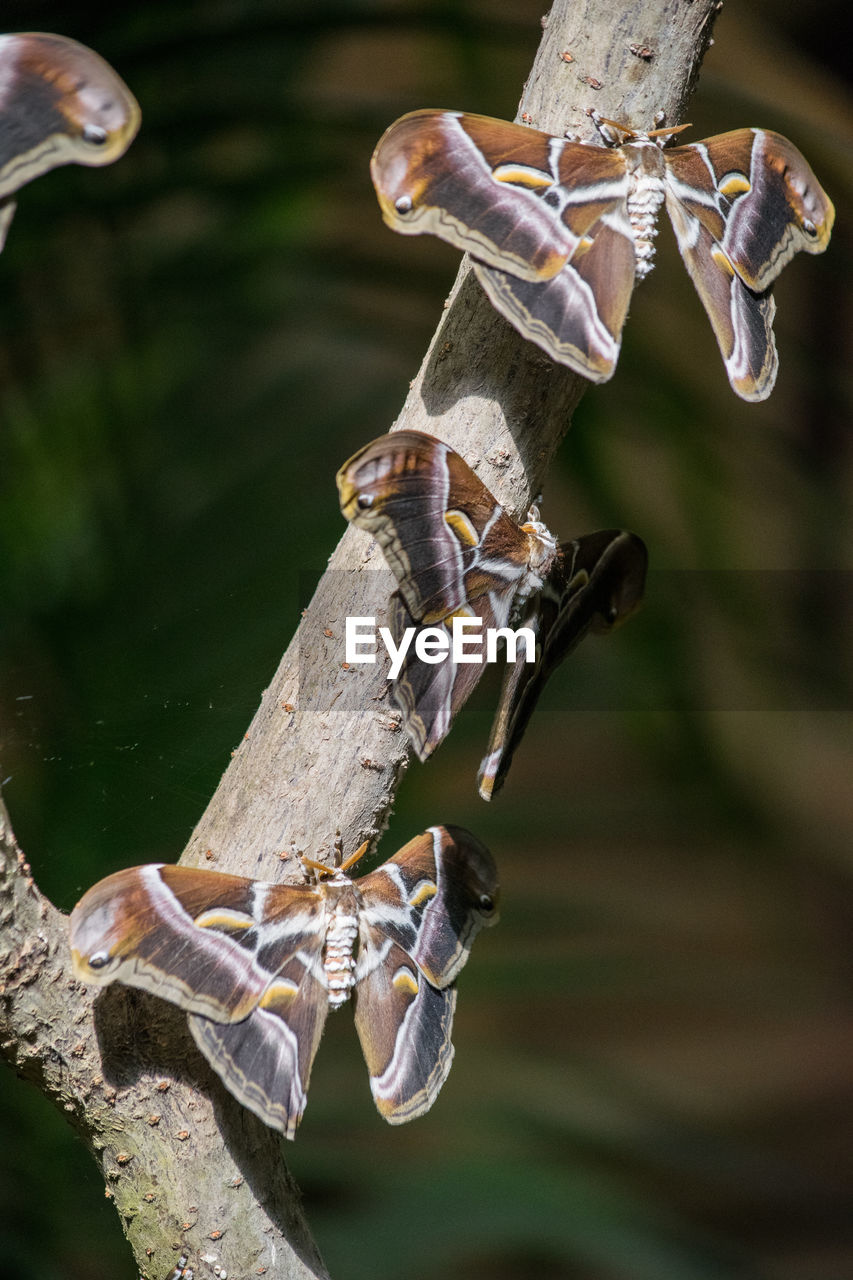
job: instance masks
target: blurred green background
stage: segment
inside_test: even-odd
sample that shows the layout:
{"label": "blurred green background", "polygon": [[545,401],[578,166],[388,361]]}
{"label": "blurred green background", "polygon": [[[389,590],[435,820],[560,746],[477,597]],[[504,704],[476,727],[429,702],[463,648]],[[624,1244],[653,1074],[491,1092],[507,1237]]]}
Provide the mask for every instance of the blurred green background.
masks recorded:
{"label": "blurred green background", "polygon": [[[330,1019],[299,1138],[288,1155],[319,1243],[335,1280],[450,1277],[454,1280],[703,1280],[707,1277],[836,1280],[853,1274],[853,818],[850,210],[853,138],[842,5],[732,2],[721,14],[692,109],[693,139],[749,123],[781,130],[803,149],[837,206],[839,223],[825,257],[795,260],[776,287],[781,374],[770,402],[750,407],[731,395],[708,324],[665,227],[656,272],[635,295],[616,378],[586,396],[547,482],[542,513],[562,537],[612,524],[634,528],[649,544],[652,568],[644,611],[611,641],[587,643],[551,682],[501,795],[486,807],[474,789],[496,693],[487,679],[436,757],[406,775],[382,856],[433,821],[463,822],[493,846],[503,877],[502,925],[479,940],[461,983],[454,1071],[430,1116],[396,1131],[375,1115],[349,1014]],[[59,30],[95,47],[119,69],[143,105],[143,130],[127,156],[110,170],[60,169],[24,190],[0,265],[0,781],[17,833],[42,889],[66,910],[93,880],[124,865],[178,856],[296,625],[305,592],[343,532],[332,475],[338,463],[395,419],[455,273],[459,255],[434,240],[396,237],[382,226],[366,170],[371,148],[390,120],[416,106],[460,107],[511,118],[540,36],[541,0],[250,3],[246,0],[151,0],[141,5],[6,3],[7,29]],[[4,1070],[0,1077],[0,1277],[130,1280],[136,1273],[94,1164],[50,1105]]]}

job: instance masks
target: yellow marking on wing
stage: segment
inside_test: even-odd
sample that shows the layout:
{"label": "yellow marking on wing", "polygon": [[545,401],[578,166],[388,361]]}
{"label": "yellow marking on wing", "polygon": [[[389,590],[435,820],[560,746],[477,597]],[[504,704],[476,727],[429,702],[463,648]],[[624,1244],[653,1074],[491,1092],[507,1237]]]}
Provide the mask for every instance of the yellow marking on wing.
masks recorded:
{"label": "yellow marking on wing", "polygon": [[278,1005],[288,1005],[298,993],[298,987],[287,979],[279,979],[270,984],[259,1001],[259,1007],[268,1008]]}
{"label": "yellow marking on wing", "polygon": [[446,625],[452,622],[452,619],[457,617],[462,618],[472,618],[479,617],[471,605],[465,604],[455,611],[445,616],[441,621]]}
{"label": "yellow marking on wing", "polygon": [[735,275],[734,269],[728,257],[720,247],[716,245],[711,249],[711,256],[716,265],[726,274],[731,278]]}
{"label": "yellow marking on wing", "polygon": [[203,912],[195,918],[194,923],[198,928],[215,928],[230,931],[240,931],[250,929],[255,923],[251,917],[243,913],[229,910],[225,908],[217,908]]}
{"label": "yellow marking on wing", "polygon": [[477,532],[470,519],[464,512],[457,510],[450,510],[445,513],[444,519],[447,524],[459,541],[468,546],[476,546],[479,540]]}
{"label": "yellow marking on wing", "polygon": [[568,592],[576,592],[586,587],[589,582],[589,573],[585,568],[577,571],[571,580],[568,586]]}
{"label": "yellow marking on wing", "polygon": [[392,986],[398,990],[406,991],[413,995],[417,995],[419,989],[417,980],[410,970],[403,968],[399,968],[395,973],[392,980]]}
{"label": "yellow marking on wing", "polygon": [[745,175],[737,173],[726,175],[720,183],[718,189],[721,194],[729,198],[744,194],[751,190],[751,184]]}
{"label": "yellow marking on wing", "polygon": [[507,163],[498,166],[492,170],[492,176],[497,181],[524,187],[532,190],[541,189],[553,185],[554,179],[550,174],[528,166]]}
{"label": "yellow marking on wing", "polygon": [[409,898],[409,905],[413,907],[417,907],[434,897],[437,891],[437,887],[435,883],[425,880],[420,883],[417,887],[414,894]]}

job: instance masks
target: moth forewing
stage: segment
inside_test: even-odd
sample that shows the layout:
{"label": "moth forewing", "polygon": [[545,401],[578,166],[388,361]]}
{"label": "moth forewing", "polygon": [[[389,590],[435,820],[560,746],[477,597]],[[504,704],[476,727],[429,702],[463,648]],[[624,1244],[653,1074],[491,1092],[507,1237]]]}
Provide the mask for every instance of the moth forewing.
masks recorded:
{"label": "moth forewing", "polygon": [[[801,152],[786,138],[771,131],[753,128],[736,130],[666,153],[670,196],[695,211],[717,240],[746,286],[758,293],[766,291],[797,252],[822,253],[827,246],[834,221],[834,207]],[[714,207],[722,227],[697,208],[700,202]]]}
{"label": "moth forewing", "polygon": [[468,956],[473,939],[482,928],[494,925],[498,921],[499,891],[496,867],[488,849],[469,832],[463,829],[449,826],[432,828],[426,834],[432,838],[435,872],[435,894],[425,894],[421,879],[412,898],[423,904],[421,921],[412,955],[420,968],[434,986],[444,987],[456,979]]}
{"label": "moth forewing", "polygon": [[[245,941],[254,923],[249,909],[252,882],[244,878],[161,864],[150,864],[116,873],[95,885],[75,907],[70,920],[72,962],[76,976],[87,984],[102,986],[117,980],[166,998],[184,1008],[222,1022],[243,1020],[258,1001],[270,979],[268,973],[259,967]],[[202,903],[207,903],[208,924],[212,915],[227,927],[198,926],[195,918],[203,912]]]}
{"label": "moth forewing", "polygon": [[[546,279],[558,272],[576,248],[579,237],[561,225],[548,205],[535,198],[538,189],[556,185],[550,169],[549,148],[552,138],[540,133],[541,147],[520,167],[505,162],[496,174],[485,155],[490,135],[502,122],[455,112],[421,110],[400,118],[380,138],[371,160],[371,175],[385,222],[393,229],[408,236],[430,232],[495,267],[509,264],[524,279]],[[529,150],[535,145],[534,138],[526,139]]]}
{"label": "moth forewing", "polygon": [[450,476],[444,447],[426,450],[418,433],[400,432],[381,438],[386,446],[377,450],[375,440],[354,455],[338,472],[337,479],[342,512],[346,518],[375,536],[397,580],[411,612],[418,617],[435,618],[465,602],[460,583],[466,568],[466,548],[444,516],[453,508],[449,497]]}
{"label": "moth forewing", "polygon": [[[8,196],[33,179],[62,164],[74,162],[90,166],[107,165],[120,157],[131,143],[140,125],[139,105],[118,75],[97,53],[67,37],[44,33],[0,35],[0,97],[4,124],[0,134],[0,198]],[[6,206],[1,227],[5,232],[14,204]]]}

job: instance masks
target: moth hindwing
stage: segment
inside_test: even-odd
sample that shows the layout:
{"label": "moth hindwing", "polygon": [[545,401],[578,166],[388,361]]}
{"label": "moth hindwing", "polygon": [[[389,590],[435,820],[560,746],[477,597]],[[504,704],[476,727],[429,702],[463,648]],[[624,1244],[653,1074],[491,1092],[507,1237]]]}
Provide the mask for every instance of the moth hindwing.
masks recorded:
{"label": "moth hindwing", "polygon": [[121,871],[97,883],[73,909],[70,930],[72,961],[78,979],[101,987],[116,980],[166,998],[186,1010],[196,1043],[231,1092],[264,1121],[293,1138],[305,1107],[311,1068],[328,1011],[353,997],[356,1024],[377,1109],[391,1123],[402,1123],[428,1111],[448,1073],[453,1055],[451,1035],[456,996],[455,979],[466,962],[475,933],[497,921],[498,885],[491,853],[466,830],[436,826],[411,841],[380,867],[354,882],[344,866],[308,884],[277,885],[199,869],[156,863]]}
{"label": "moth hindwing", "polygon": [[488,801],[503,784],[513,756],[545,684],[555,669],[587,634],[604,634],[622,624],[640,605],[644,591],[648,559],[645,545],[637,535],[621,530],[605,530],[580,537],[560,547],[558,557],[543,586],[526,605],[520,622],[535,631],[537,647],[537,662],[508,664],[487,751],[479,769],[478,782],[481,797]]}
{"label": "moth hindwing", "polygon": [[[606,630],[632,613],[643,595],[647,553],[639,537],[616,530],[602,531],[559,546],[532,509],[524,525],[513,520],[459,455],[446,444],[424,433],[400,431],[379,438],[355,454],[339,471],[337,479],[343,515],[376,537],[398,582],[388,608],[388,627],[398,651],[407,633],[410,641],[391,684],[391,696],[400,709],[416,754],[425,760],[448,733],[455,716],[485,671],[483,661],[463,660],[454,650],[452,633],[461,620],[479,620],[479,637],[504,633],[507,646],[514,645],[489,749],[493,770],[500,770],[500,782],[480,789],[487,799],[504,778],[510,759],[548,675],[588,632]],[[445,661],[423,661],[410,635],[427,627],[437,631],[444,641]],[[520,623],[526,634],[514,634]]]}
{"label": "moth hindwing", "polygon": [[41,33],[0,35],[0,82],[2,86],[3,127],[0,131],[0,250],[3,244],[15,210],[14,193],[31,180],[57,166],[71,162],[94,166],[108,164],[122,156],[138,130],[140,119],[139,105],[117,74],[99,55],[68,37]]}
{"label": "moth hindwing", "polygon": [[471,254],[476,274],[493,305],[526,337],[541,346],[551,357],[597,383],[613,375],[633,284],[652,269],[657,213],[665,201],[684,261],[711,322],[733,390],[747,401],[763,400],[771,393],[777,374],[771,284],[798,250],[819,254],[828,246],[835,209],[800,152],[782,135],[756,128],[740,129],[666,151],[662,146],[676,129],[645,134],[615,126],[625,139],[620,146],[592,146],[487,117],[451,111],[414,111],[396,122],[384,133],[371,160],[371,172],[385,223],[403,234],[433,233]]}

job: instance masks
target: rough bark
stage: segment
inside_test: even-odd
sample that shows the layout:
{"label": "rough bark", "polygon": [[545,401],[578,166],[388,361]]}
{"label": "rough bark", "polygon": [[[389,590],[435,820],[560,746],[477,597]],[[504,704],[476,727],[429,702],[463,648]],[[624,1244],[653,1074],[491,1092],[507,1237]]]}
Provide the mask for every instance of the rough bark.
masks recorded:
{"label": "rough bark", "polygon": [[[178,1010],[137,993],[114,987],[96,999],[72,979],[67,948],[67,920],[37,891],[0,805],[0,1046],[19,1074],[33,1081],[63,1110],[97,1157],[143,1276],[164,1277],[181,1251],[188,1253],[197,1275],[325,1276],[284,1161],[283,1141],[230,1098],[196,1052]],[[405,736],[390,705],[382,665],[343,669],[343,628],[346,615],[383,615],[388,595],[384,562],[366,534],[347,529],[241,744],[189,842],[181,861],[275,880],[296,872],[295,853],[329,858],[338,835],[346,852],[381,833],[408,758]],[[588,383],[548,360],[495,313],[464,263],[395,428],[427,430],[449,442],[470,462],[504,505],[519,516],[542,486],[548,464]],[[519,108],[538,128],[593,137],[585,109],[647,129],[661,110],[670,124],[680,120],[708,42],[718,0],[635,0],[558,0],[543,24],[542,40]],[[381,434],[386,424],[373,424],[364,435]],[[330,467],[329,502],[336,501]]]}

